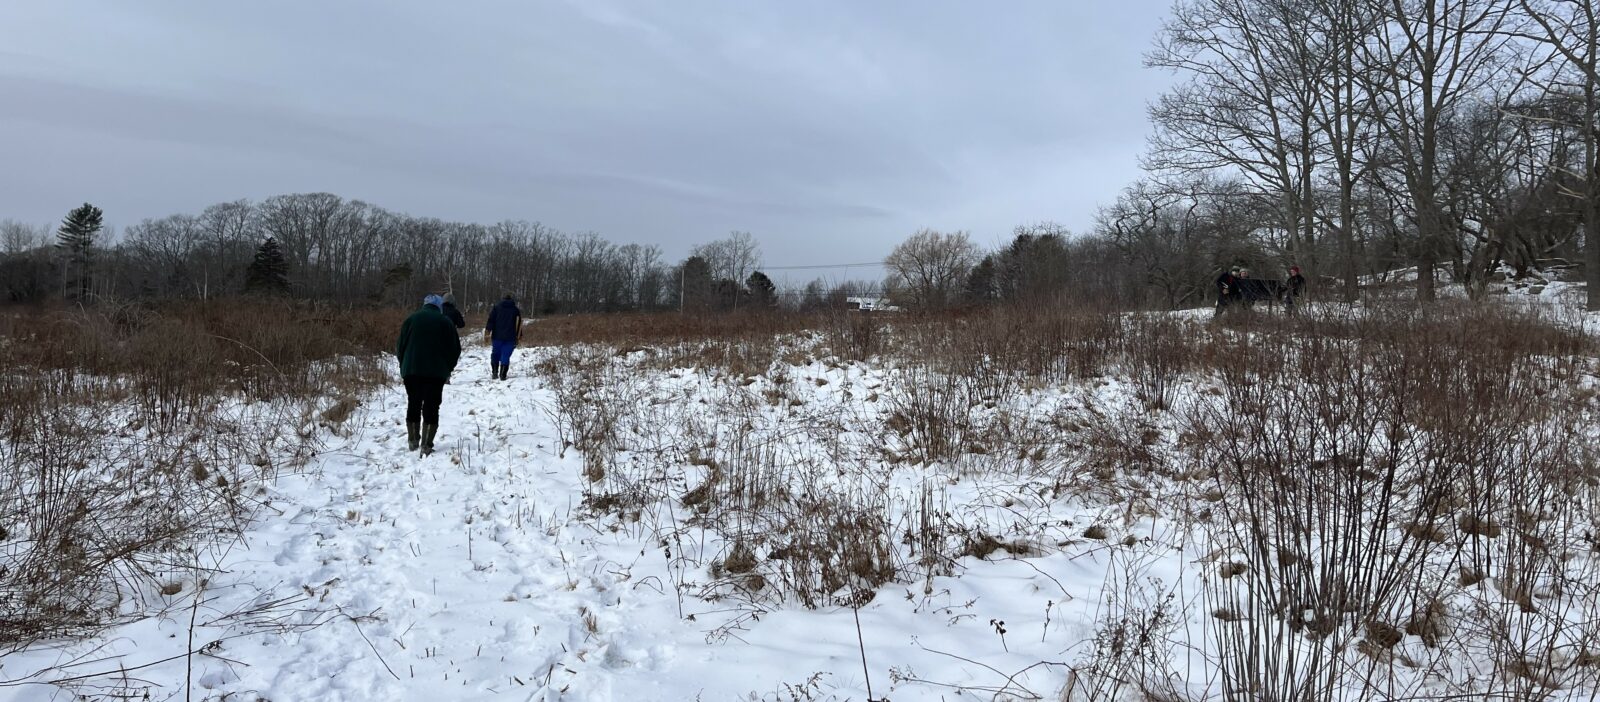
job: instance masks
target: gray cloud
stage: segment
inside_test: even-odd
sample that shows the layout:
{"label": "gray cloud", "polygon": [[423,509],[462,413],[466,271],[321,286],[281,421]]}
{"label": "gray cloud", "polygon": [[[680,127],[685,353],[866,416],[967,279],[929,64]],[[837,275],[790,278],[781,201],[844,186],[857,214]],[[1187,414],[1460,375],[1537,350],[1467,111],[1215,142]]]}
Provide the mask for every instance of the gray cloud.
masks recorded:
{"label": "gray cloud", "polygon": [[270,3],[85,0],[71,3],[21,2],[0,7],[8,48],[0,53],[0,152],[12,166],[0,174],[0,215],[49,222],[85,198],[103,206],[114,223],[200,208],[215,201],[323,189],[413,214],[482,221],[526,217],[568,230],[596,230],[615,240],[660,244],[674,258],[694,244],[739,228],[757,234],[772,264],[875,260],[916,227],[970,229],[982,241],[996,241],[1016,223],[1050,219],[1081,229],[1136,171],[1145,103],[1166,80],[1138,67],[1163,5],[1037,1],[995,7],[958,3],[796,3],[483,0],[468,4],[408,0],[290,1]]}
{"label": "gray cloud", "polygon": [[38,126],[89,132],[131,140],[149,140],[216,148],[270,151],[286,150],[310,155],[319,154],[329,157],[359,153],[375,144],[358,133],[295,114],[277,111],[269,106],[234,105],[211,100],[149,94],[112,87],[97,87],[0,74],[0,93],[7,95],[8,108],[0,117],[0,122],[22,133]]}

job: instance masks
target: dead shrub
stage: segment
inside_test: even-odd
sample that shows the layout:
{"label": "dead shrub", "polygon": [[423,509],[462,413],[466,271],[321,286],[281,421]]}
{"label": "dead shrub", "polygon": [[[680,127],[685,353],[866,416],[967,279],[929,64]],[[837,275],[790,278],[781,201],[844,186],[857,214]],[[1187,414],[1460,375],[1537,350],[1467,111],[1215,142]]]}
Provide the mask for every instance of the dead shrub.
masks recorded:
{"label": "dead shrub", "polygon": [[[1579,565],[1550,557],[1553,543],[1573,544],[1586,499],[1574,499],[1594,477],[1576,457],[1595,454],[1594,440],[1578,428],[1567,391],[1579,371],[1575,358],[1592,346],[1580,335],[1502,310],[1444,306],[1377,310],[1364,317],[1233,320],[1221,332],[1239,336],[1205,365],[1221,380],[1221,394],[1198,393],[1181,409],[1184,452],[1197,462],[1216,467],[1210,539],[1261,565],[1275,553],[1297,553],[1294,565],[1206,577],[1205,594],[1213,609],[1242,615],[1214,618],[1224,688],[1279,698],[1342,695],[1341,699],[1378,699],[1395,692],[1396,678],[1355,673],[1340,652],[1355,648],[1376,656],[1396,647],[1407,632],[1422,637],[1440,659],[1407,663],[1453,671],[1443,660],[1453,649],[1488,647],[1494,661],[1548,660],[1557,649],[1594,639],[1600,629],[1573,616],[1582,601],[1557,592],[1584,580]],[[1453,597],[1475,603],[1459,625],[1444,627],[1442,602]],[[1501,538],[1505,524],[1537,527],[1535,538]],[[1287,656],[1314,630],[1317,654]],[[1535,594],[1548,591],[1563,611],[1544,612]],[[1469,588],[1488,577],[1497,585],[1492,594]],[[1452,511],[1459,536],[1439,528]],[[1451,681],[1466,691],[1479,683],[1463,678]]]}
{"label": "dead shrub", "polygon": [[581,344],[639,348],[667,346],[681,342],[711,339],[751,338],[767,339],[821,327],[826,318],[821,316],[788,312],[770,313],[685,314],[673,312],[633,313],[566,315],[541,318],[531,330],[540,345],[564,346]]}
{"label": "dead shrub", "polygon": [[1183,328],[1190,323],[1174,319],[1165,315],[1133,315],[1121,334],[1126,373],[1131,378],[1139,398],[1151,409],[1164,409],[1170,406],[1179,378],[1191,370],[1193,359],[1197,356],[1194,342],[1198,340],[1195,330]]}
{"label": "dead shrub", "polygon": [[772,580],[778,583],[783,593],[808,608],[852,604],[859,591],[871,592],[886,584],[899,581],[900,571],[887,521],[880,514],[854,507],[844,502],[828,500],[809,504],[811,517],[792,521],[790,532],[778,538],[770,556],[775,572]]}
{"label": "dead shrub", "polygon": [[[1069,676],[1059,698],[1065,702],[1093,702],[1129,699],[1156,700],[1186,699],[1173,683],[1179,679],[1173,670],[1167,645],[1183,624],[1186,614],[1175,590],[1145,572],[1147,554],[1117,555],[1113,553],[1108,569],[1090,651],[1070,667]],[[1225,612],[1218,612],[1216,616],[1230,616]]]}
{"label": "dead shrub", "polygon": [[322,420],[332,426],[339,426],[347,422],[360,405],[360,401],[354,397],[344,396],[320,414]]}
{"label": "dead shrub", "polygon": [[1499,538],[1502,532],[1501,527],[1492,519],[1468,513],[1463,513],[1458,517],[1457,524],[1463,533],[1473,536],[1479,536],[1487,538]]}

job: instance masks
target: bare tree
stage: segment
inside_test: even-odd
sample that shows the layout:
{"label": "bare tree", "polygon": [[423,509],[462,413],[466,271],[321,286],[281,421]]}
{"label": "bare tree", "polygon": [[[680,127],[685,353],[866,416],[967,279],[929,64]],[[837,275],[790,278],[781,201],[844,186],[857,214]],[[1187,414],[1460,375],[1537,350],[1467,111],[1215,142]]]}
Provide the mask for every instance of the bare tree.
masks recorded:
{"label": "bare tree", "polygon": [[14,255],[40,248],[46,244],[49,234],[49,228],[45,226],[36,226],[10,219],[0,220],[0,253]]}
{"label": "bare tree", "polygon": [[1543,120],[1523,119],[1522,115],[1550,112],[1548,101],[1536,98],[1534,103],[1515,102],[1507,106],[1491,103],[1477,104],[1444,133],[1441,143],[1443,175],[1459,232],[1450,238],[1457,276],[1474,299],[1484,296],[1491,273],[1502,264],[1509,265],[1519,276],[1552,259],[1566,259],[1582,221],[1577,200],[1564,196],[1573,180],[1571,164],[1575,157],[1570,130]]}
{"label": "bare tree", "polygon": [[1279,221],[1290,253],[1309,268],[1315,269],[1315,229],[1314,174],[1323,156],[1322,137],[1315,127],[1331,58],[1312,42],[1310,3],[1304,0],[1186,0],[1177,4],[1146,63],[1187,76],[1189,80],[1158,100],[1149,113],[1156,129],[1147,166],[1157,172],[1187,175],[1215,172],[1238,176],[1278,202]]}
{"label": "bare tree", "polygon": [[1098,213],[1098,231],[1112,243],[1122,259],[1155,299],[1147,301],[1172,309],[1208,302],[1214,276],[1229,264],[1254,263],[1267,256],[1250,234],[1273,215],[1257,211],[1256,200],[1243,184],[1201,177],[1164,185],[1140,181],[1126,188],[1116,203]]}
{"label": "bare tree", "polygon": [[253,257],[255,245],[254,236],[255,210],[246,199],[208,206],[197,218],[206,240],[201,252],[197,285],[198,296],[203,299],[208,298],[214,284],[221,285],[235,273],[242,270]]}
{"label": "bare tree", "polygon": [[630,297],[625,302],[625,306],[631,309],[642,309],[659,304],[665,281],[662,272],[662,255],[659,247],[628,244],[618,248],[616,252],[621,267],[625,291]]}
{"label": "bare tree", "polygon": [[[1527,30],[1518,34],[1540,42],[1554,51],[1563,61],[1543,85],[1547,93],[1571,98],[1577,107],[1564,121],[1576,129],[1582,148],[1581,161],[1572,174],[1578,185],[1567,192],[1581,200],[1585,246],[1585,278],[1587,285],[1587,308],[1592,311],[1600,310],[1600,142],[1600,73],[1600,15],[1593,0],[1518,0],[1518,7],[1529,21]],[[1561,120],[1557,111],[1543,117]]]}
{"label": "bare tree", "polygon": [[124,249],[142,264],[141,268],[152,275],[144,284],[164,295],[185,295],[198,283],[189,267],[204,242],[204,231],[195,217],[179,214],[156,220],[147,219],[127,229]]}
{"label": "bare tree", "polygon": [[1374,108],[1373,95],[1365,78],[1367,53],[1361,48],[1375,33],[1382,16],[1370,0],[1321,0],[1312,3],[1306,36],[1314,37],[1319,51],[1328,60],[1319,76],[1320,86],[1313,119],[1325,138],[1337,203],[1337,214],[1333,227],[1337,235],[1338,275],[1343,281],[1343,299],[1353,303],[1359,290],[1357,240],[1359,199],[1356,188],[1373,169],[1373,163],[1361,157],[1364,142],[1370,142],[1374,135]]}
{"label": "bare tree", "polygon": [[1435,270],[1448,233],[1455,229],[1441,176],[1440,140],[1443,132],[1465,104],[1505,75],[1507,39],[1501,32],[1507,25],[1509,7],[1499,0],[1382,0],[1383,22],[1374,40],[1364,45],[1370,52],[1366,62],[1372,67],[1370,88],[1378,108],[1379,123],[1392,149],[1394,169],[1404,187],[1416,233],[1414,256],[1418,299],[1427,302],[1435,298]]}
{"label": "bare tree", "polygon": [[761,265],[761,252],[758,244],[749,232],[733,231],[728,237],[695,247],[690,255],[703,258],[710,265],[714,279],[742,282]]}
{"label": "bare tree", "polygon": [[943,233],[924,228],[897,246],[884,261],[890,273],[891,287],[904,297],[902,305],[925,310],[943,308],[960,298],[969,271],[979,260],[979,251],[965,232]]}

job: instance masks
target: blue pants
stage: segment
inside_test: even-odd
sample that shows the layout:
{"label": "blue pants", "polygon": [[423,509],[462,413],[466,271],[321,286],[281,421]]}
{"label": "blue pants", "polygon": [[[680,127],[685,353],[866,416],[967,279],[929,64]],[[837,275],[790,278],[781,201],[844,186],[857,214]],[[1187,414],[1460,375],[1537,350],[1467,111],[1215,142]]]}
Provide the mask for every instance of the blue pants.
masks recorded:
{"label": "blue pants", "polygon": [[492,345],[491,361],[492,365],[508,366],[513,351],[516,345],[516,341],[509,341],[493,340]]}

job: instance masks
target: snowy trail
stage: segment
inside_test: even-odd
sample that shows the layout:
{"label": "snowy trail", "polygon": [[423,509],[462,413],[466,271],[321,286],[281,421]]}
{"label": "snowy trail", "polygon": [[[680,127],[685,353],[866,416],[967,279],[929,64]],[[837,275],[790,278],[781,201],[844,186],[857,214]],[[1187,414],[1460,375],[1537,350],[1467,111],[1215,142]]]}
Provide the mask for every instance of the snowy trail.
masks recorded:
{"label": "snowy trail", "polygon": [[472,345],[445,395],[437,453],[425,460],[405,451],[402,390],[382,390],[357,418],[355,453],[329,455],[318,469],[280,481],[275,490],[289,512],[265,521],[251,537],[249,554],[233,567],[238,579],[259,584],[281,582],[310,588],[321,603],[347,615],[309,632],[287,638],[275,651],[240,651],[237,656],[250,664],[227,689],[253,690],[268,700],[471,699],[509,693],[514,699],[612,700],[606,675],[589,674],[594,668],[652,671],[667,662],[663,649],[630,644],[647,638],[626,628],[629,588],[619,586],[610,562],[585,541],[597,535],[591,527],[573,520],[571,504],[580,493],[579,471],[554,456],[555,428],[532,407],[538,384],[525,360],[507,382],[489,379],[487,349]]}

